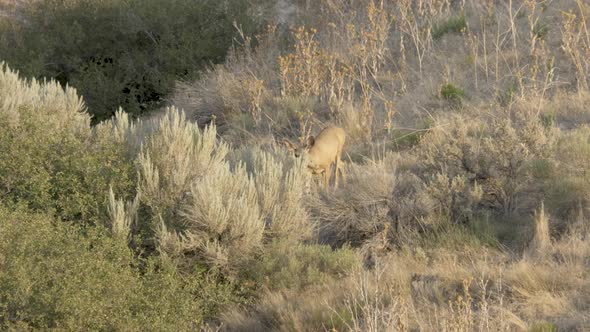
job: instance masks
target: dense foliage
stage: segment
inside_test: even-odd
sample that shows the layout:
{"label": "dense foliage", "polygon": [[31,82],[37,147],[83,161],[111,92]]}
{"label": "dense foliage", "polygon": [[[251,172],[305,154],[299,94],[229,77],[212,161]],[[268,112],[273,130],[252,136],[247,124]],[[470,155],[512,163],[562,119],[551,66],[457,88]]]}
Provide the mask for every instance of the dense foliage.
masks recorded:
{"label": "dense foliage", "polygon": [[21,12],[22,19],[0,24],[0,58],[27,77],[43,77],[54,78],[63,85],[68,84],[76,87],[84,98],[95,121],[110,117],[120,105],[129,113],[138,114],[151,110],[159,106],[174,87],[176,80],[194,78],[204,65],[222,61],[237,32],[234,23],[242,29],[245,34],[252,34],[257,27],[255,16],[250,15],[250,3],[243,1],[227,0],[221,1],[211,0],[201,1],[179,0],[168,1],[156,0],[110,0],[102,1],[80,0],[27,1]]}
{"label": "dense foliage", "polygon": [[100,228],[82,229],[62,223],[56,223],[44,215],[27,213],[23,210],[11,212],[5,208],[0,208],[0,300],[2,304],[0,311],[0,324],[1,328],[33,328],[37,329],[54,328],[69,330],[102,330],[106,329],[129,330],[155,330],[176,327],[186,329],[200,320],[198,303],[193,296],[199,288],[186,282],[177,277],[173,267],[160,264],[157,272],[153,260],[143,273],[135,266],[133,255],[124,243],[111,238]]}

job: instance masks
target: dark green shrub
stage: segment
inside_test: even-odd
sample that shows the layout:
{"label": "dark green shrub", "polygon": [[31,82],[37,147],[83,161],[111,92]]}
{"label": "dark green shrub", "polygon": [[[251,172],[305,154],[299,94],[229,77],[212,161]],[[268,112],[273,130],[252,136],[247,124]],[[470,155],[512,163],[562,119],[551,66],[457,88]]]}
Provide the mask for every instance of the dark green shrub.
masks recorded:
{"label": "dark green shrub", "polygon": [[416,121],[415,128],[417,129],[396,129],[392,131],[392,147],[396,149],[400,149],[410,148],[415,146],[419,143],[423,136],[427,133],[429,128],[432,127],[433,123],[429,118],[425,119],[420,119]]}
{"label": "dark green shrub", "polygon": [[190,80],[204,64],[222,61],[236,31],[233,22],[237,22],[247,34],[255,30],[255,24],[248,14],[249,2],[234,0],[219,1],[213,0],[198,1],[184,0],[108,0],[104,1],[84,0],[51,0],[47,1],[31,1],[23,11],[26,21],[20,26],[7,26],[0,34],[0,59],[4,60],[27,76],[56,78],[62,84],[68,83],[78,88],[88,104],[90,113],[98,120],[111,116],[120,105],[129,113],[137,114],[160,106],[164,97],[172,91],[175,81],[181,78]]}
{"label": "dark green shrub", "polygon": [[465,31],[467,28],[466,18],[463,12],[459,14],[451,17],[444,21],[434,25],[433,26],[431,31],[432,37],[434,40],[441,38],[444,34],[449,33],[457,33]]}
{"label": "dark green shrub", "polygon": [[550,127],[555,125],[556,121],[556,117],[555,113],[545,113],[540,115],[541,117],[541,119],[545,127]]}
{"label": "dark green shrub", "polygon": [[444,84],[441,88],[440,92],[441,96],[443,99],[455,102],[460,102],[465,96],[465,94],[463,90],[450,83],[446,84]]}
{"label": "dark green shrub", "polygon": [[533,27],[533,33],[536,37],[540,39],[544,39],[547,35],[549,30],[548,24],[542,21],[538,21]]}

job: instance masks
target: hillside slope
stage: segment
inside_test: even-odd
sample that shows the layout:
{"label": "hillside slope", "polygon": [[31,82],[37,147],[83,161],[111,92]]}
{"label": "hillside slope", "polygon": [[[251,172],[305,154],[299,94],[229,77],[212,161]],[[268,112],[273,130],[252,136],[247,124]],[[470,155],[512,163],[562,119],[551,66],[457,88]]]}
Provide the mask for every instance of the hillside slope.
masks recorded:
{"label": "hillside slope", "polygon": [[[137,118],[111,105],[97,110],[114,116],[93,125],[84,99],[75,88],[52,81],[29,80],[3,63],[0,68],[0,329],[13,330],[359,331],[590,331],[590,126],[590,5],[580,0],[449,1],[445,0],[413,0],[286,1],[256,1],[256,10],[242,13],[271,24],[252,37],[239,24],[225,61],[172,85],[163,110]],[[307,159],[294,157],[283,143],[285,139],[305,141],[331,123],[345,129],[343,180],[337,189],[324,191],[322,181],[308,172]],[[122,16],[105,11],[103,17],[107,23]],[[145,22],[158,18],[161,12],[148,12]],[[109,0],[108,4],[123,5],[129,3]]]}

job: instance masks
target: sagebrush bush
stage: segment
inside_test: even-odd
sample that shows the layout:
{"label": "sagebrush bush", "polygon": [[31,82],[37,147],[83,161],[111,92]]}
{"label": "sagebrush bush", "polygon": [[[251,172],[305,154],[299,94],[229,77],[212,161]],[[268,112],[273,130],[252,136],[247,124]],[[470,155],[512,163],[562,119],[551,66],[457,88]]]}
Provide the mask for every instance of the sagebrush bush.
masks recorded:
{"label": "sagebrush bush", "polygon": [[265,152],[255,147],[233,152],[231,158],[226,158],[229,146],[218,140],[214,124],[203,129],[186,119],[183,112],[171,107],[160,115],[148,120],[131,121],[128,115],[119,111],[113,119],[92,128],[82,102],[72,89],[64,90],[54,81],[42,84],[20,80],[15,73],[4,69],[0,93],[6,96],[0,117],[2,127],[0,145],[4,157],[0,161],[0,184],[6,193],[1,199],[6,203],[23,203],[35,210],[53,210],[60,218],[88,223],[107,223],[115,236],[130,239],[133,246],[150,254],[156,249],[179,258],[194,252],[206,263],[233,271],[249,259],[270,239],[279,239],[292,243],[313,239],[314,228],[304,207],[302,192],[309,176],[300,160],[296,160],[283,151]]}
{"label": "sagebrush bush", "polygon": [[[168,108],[160,115],[149,120],[129,121],[128,115],[118,112],[113,120],[97,127],[97,132],[112,133],[113,140],[120,144],[128,157],[135,161],[138,176],[137,195],[133,201],[128,197],[119,198],[105,191],[109,199],[109,216],[114,234],[140,236],[136,240],[150,252],[155,249],[178,259],[189,266],[202,263],[220,268],[226,272],[236,272],[262,249],[267,241],[278,239],[292,243],[313,239],[314,227],[304,207],[303,190],[309,176],[301,160],[296,160],[283,151],[266,152],[256,147],[232,151],[228,145],[217,139],[216,127],[211,125],[201,129],[185,117],[184,113],[174,108]],[[199,262],[192,261],[191,257],[199,257]]]}
{"label": "sagebrush bush", "polygon": [[[137,131],[136,135],[143,135],[144,139],[138,139],[143,143],[137,159],[139,178],[139,189],[142,195],[142,202],[150,208],[154,216],[164,217],[166,220],[172,217],[173,211],[178,210],[189,192],[193,182],[204,177],[214,169],[222,166],[228,148],[225,144],[216,140],[216,131],[214,127],[208,127],[202,130],[194,123],[188,122],[183,113],[174,108],[169,108],[160,118],[156,118],[145,124],[138,123],[144,129]],[[167,220],[171,222],[178,222],[178,220]]]}
{"label": "sagebrush bush", "polygon": [[231,157],[234,163],[243,162],[248,172],[249,176],[253,179],[256,190],[259,208],[266,228],[265,233],[266,239],[280,239],[285,242],[296,243],[301,241],[314,239],[315,227],[308,214],[305,204],[304,189],[310,179],[303,160],[293,158],[288,152],[275,149],[271,151],[264,151],[260,148],[252,147],[235,151]]}
{"label": "sagebrush bush", "polygon": [[265,226],[258,206],[256,189],[253,182],[249,177],[243,166],[238,166],[231,171],[228,164],[213,168],[206,176],[193,183],[190,191],[189,200],[183,210],[183,215],[187,223],[187,227],[178,243],[183,251],[197,251],[204,260],[219,267],[234,269],[242,264],[248,264],[253,252],[261,246]]}
{"label": "sagebrush bush", "polygon": [[358,245],[371,238],[391,224],[392,202],[398,198],[392,196],[398,180],[396,173],[396,155],[389,154],[381,160],[369,160],[366,165],[350,165],[346,170],[347,178],[342,190],[338,190],[332,195],[315,195],[309,201],[313,214],[319,218],[323,240],[329,243],[337,243],[341,244],[347,242]]}
{"label": "sagebrush bush", "polygon": [[[535,161],[550,157],[554,147],[556,134],[552,127],[546,128],[539,117],[522,112],[516,114],[514,118],[503,115],[498,119],[486,122],[475,119],[464,119],[460,117],[453,117],[448,124],[437,126],[425,136],[417,151],[427,182],[438,181],[436,177],[439,172],[450,181],[466,182],[471,191],[481,191],[476,186],[481,186],[482,203],[486,207],[506,212],[514,212],[521,208],[531,208],[530,204],[534,203],[525,199],[534,185],[530,165]],[[455,201],[456,205],[462,202]]]}

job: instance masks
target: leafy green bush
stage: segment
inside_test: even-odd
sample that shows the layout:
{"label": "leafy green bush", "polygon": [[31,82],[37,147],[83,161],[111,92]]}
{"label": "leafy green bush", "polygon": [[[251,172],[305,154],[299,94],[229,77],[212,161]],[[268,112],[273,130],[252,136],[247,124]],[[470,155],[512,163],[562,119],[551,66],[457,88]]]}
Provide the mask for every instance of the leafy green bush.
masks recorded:
{"label": "leafy green bush", "polygon": [[52,219],[43,215],[27,213],[22,209],[12,212],[0,206],[0,330],[13,328],[19,330],[57,328],[63,330],[193,330],[208,312],[217,308],[220,303],[230,298],[229,288],[213,283],[199,274],[180,276],[173,265],[161,259],[150,259],[144,263],[141,272],[125,242],[110,237],[102,227],[82,228],[61,223],[54,223]]}
{"label": "leafy green bush", "polygon": [[218,1],[214,0],[197,1],[185,0],[162,1],[158,0],[108,0],[104,1],[82,0],[53,0],[49,1],[29,1],[21,13],[26,18],[0,32],[0,57],[28,77],[51,77],[63,84],[67,83],[76,87],[84,97],[95,120],[107,119],[120,106],[134,115],[159,106],[165,96],[171,92],[177,79],[194,77],[198,69],[211,62],[218,62],[223,59],[237,31],[233,25],[234,20],[247,35],[255,31],[257,24],[249,13],[250,2],[233,0]]}
{"label": "leafy green bush", "polygon": [[112,135],[103,131],[93,131],[90,126],[90,118],[84,111],[84,105],[74,89],[68,88],[64,90],[55,82],[22,81],[14,72],[0,64],[0,99],[6,102],[0,106],[0,200],[7,202],[23,202],[31,208],[39,211],[54,210],[59,217],[70,220],[83,220],[87,222],[97,222],[106,210],[109,185],[119,195],[127,196],[131,194],[134,175],[133,165],[125,155],[125,147],[113,141]]}

